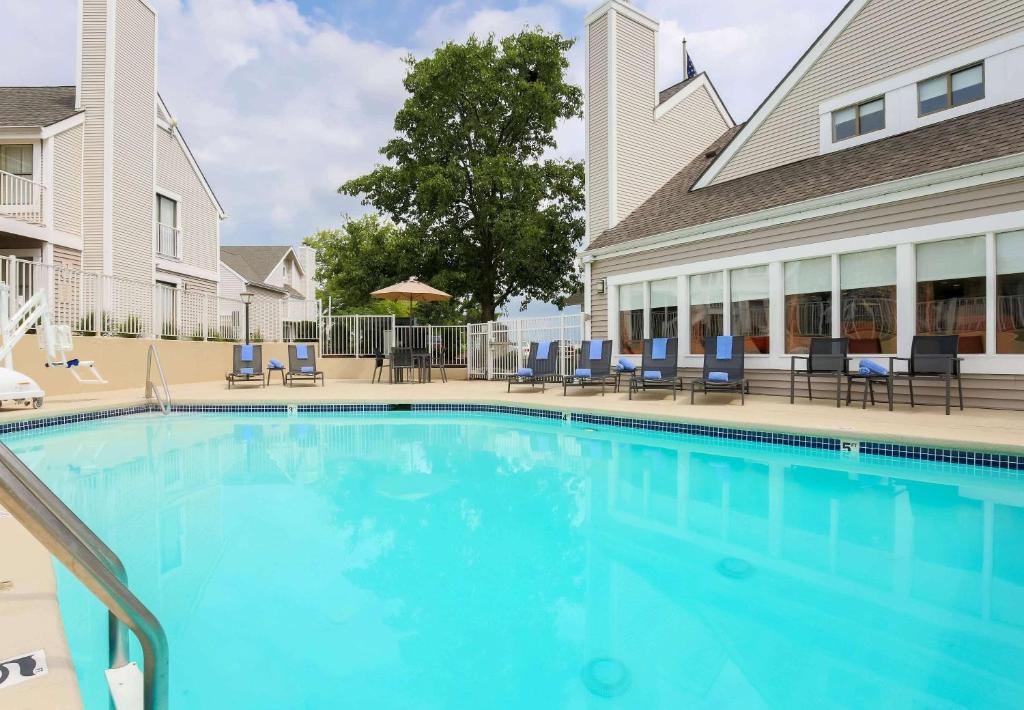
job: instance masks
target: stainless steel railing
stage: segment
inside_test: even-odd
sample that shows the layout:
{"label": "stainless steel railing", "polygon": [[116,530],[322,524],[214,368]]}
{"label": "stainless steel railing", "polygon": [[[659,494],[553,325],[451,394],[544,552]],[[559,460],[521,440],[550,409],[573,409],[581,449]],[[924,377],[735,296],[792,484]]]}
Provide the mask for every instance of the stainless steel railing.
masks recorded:
{"label": "stainless steel railing", "polygon": [[112,669],[121,667],[129,662],[127,628],[140,640],[144,657],[144,710],[166,710],[168,706],[168,648],[166,636],[158,620],[127,587],[124,565],[102,540],[87,526],[4,445],[0,443],[0,503],[109,610],[109,655]]}
{"label": "stainless steel railing", "polygon": [[[171,408],[171,399],[169,387],[155,346],[151,344],[148,349],[147,360],[145,395],[146,399],[155,398],[163,414],[166,415],[170,414]],[[155,361],[162,388],[162,393],[155,385],[152,379],[152,366]]]}

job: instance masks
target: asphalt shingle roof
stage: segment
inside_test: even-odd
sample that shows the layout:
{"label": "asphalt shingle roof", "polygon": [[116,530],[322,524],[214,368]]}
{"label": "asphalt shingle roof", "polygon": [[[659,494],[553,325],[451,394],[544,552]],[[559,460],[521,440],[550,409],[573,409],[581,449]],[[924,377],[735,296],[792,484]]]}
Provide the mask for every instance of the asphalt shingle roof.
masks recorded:
{"label": "asphalt shingle roof", "polygon": [[220,251],[220,259],[230,268],[241,276],[248,282],[255,284],[264,284],[274,269],[291,247],[287,246],[221,246]]}
{"label": "asphalt shingle roof", "polygon": [[0,87],[0,127],[45,127],[65,119],[77,113],[75,106],[75,86],[58,86],[56,87]]}
{"label": "asphalt shingle roof", "polygon": [[742,127],[735,125],[616,226],[600,234],[590,245],[590,250],[612,246],[676,230],[690,228],[775,207],[1024,152],[1024,100],[1019,100],[843,150],[817,156],[695,190],[691,187]]}

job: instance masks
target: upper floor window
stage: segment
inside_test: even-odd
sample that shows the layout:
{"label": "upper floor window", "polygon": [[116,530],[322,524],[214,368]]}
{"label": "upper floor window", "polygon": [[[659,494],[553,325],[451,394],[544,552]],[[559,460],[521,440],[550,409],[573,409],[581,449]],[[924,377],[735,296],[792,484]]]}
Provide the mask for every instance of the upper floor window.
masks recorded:
{"label": "upper floor window", "polygon": [[178,227],[178,202],[162,194],[157,194],[157,253],[164,256],[180,257],[180,233]]}
{"label": "upper floor window", "polygon": [[834,111],[832,115],[833,131],[833,142],[838,141],[876,131],[885,128],[885,102],[883,97]]}
{"label": "upper floor window", "polygon": [[985,98],[983,64],[977,64],[972,66],[934,77],[918,83],[919,114],[923,116]]}
{"label": "upper floor window", "polygon": [[12,145],[0,145],[0,171],[26,178],[31,180],[33,176],[33,145],[10,144]]}

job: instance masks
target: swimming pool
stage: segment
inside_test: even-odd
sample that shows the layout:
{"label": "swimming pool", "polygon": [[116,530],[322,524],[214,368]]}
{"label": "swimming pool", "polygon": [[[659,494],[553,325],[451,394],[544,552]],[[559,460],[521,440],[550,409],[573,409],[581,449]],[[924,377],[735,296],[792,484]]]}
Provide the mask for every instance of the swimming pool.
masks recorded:
{"label": "swimming pool", "polygon": [[[1014,707],[1024,687],[1024,484],[989,469],[488,413],[430,412],[268,414],[235,412],[123,417],[6,435],[2,438],[124,559],[133,589],[166,627],[170,644],[172,704],[179,708],[301,708]],[[101,672],[106,656],[106,615],[69,574],[59,571],[61,608],[88,708],[107,708]]]}

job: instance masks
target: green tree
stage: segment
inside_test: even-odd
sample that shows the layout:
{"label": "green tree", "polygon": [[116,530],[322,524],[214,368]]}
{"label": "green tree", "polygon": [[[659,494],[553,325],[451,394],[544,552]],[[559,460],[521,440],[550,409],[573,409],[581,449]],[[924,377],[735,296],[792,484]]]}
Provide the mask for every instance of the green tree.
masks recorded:
{"label": "green tree", "polygon": [[403,83],[409,95],[393,122],[398,135],[380,150],[388,160],[368,174],[345,183],[338,192],[363,196],[365,201],[400,225],[426,263],[420,276],[465,302],[473,316],[488,320],[512,298],[561,302],[580,285],[575,258],[583,233],[584,168],[580,161],[552,159],[545,154],[556,147],[554,132],[560,120],[578,118],[582,112],[582,91],[566,81],[567,53],[574,41],[538,29],[497,40],[472,37],[464,44],[449,43],[424,60],[407,59],[409,70]]}

